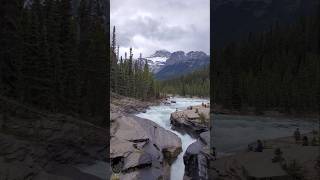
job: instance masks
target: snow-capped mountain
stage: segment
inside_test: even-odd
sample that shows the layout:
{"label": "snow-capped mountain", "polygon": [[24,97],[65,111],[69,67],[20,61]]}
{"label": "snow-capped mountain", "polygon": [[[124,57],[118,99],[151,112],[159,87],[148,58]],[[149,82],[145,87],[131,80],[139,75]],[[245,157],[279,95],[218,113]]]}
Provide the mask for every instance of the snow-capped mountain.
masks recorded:
{"label": "snow-capped mountain", "polygon": [[161,70],[166,64],[166,62],[169,58],[171,55],[172,54],[168,51],[164,50],[161,50],[157,51],[152,55],[149,57],[144,58],[148,60],[148,64],[152,72],[155,74]]}
{"label": "snow-capped mountain", "polygon": [[186,53],[182,51],[178,51],[171,53],[169,51],[163,50],[159,50],[149,57],[143,58],[142,57],[143,61],[147,60],[149,66],[151,71],[154,73],[156,78],[159,79],[166,79],[189,73],[202,67],[210,63],[210,56],[205,53],[201,51],[193,51]]}
{"label": "snow-capped mountain", "polygon": [[164,57],[168,58],[172,55],[171,54],[169,51],[165,50],[159,50],[157,51],[152,55],[149,57]]}
{"label": "snow-capped mountain", "polygon": [[165,80],[163,79],[168,79],[186,74],[187,74],[203,67],[209,64],[210,62],[210,56],[205,53],[201,51],[193,51],[186,53],[182,51],[176,51],[178,52],[173,52],[169,58],[166,62],[166,64],[155,74],[155,78]]}

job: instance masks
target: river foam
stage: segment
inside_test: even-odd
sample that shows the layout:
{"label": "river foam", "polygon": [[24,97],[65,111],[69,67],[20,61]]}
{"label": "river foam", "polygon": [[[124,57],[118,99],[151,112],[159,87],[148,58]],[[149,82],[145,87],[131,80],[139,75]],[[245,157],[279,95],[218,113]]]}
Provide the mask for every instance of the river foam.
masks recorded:
{"label": "river foam", "polygon": [[180,153],[178,157],[172,165],[171,168],[171,180],[182,180],[184,175],[185,166],[183,160],[183,156],[186,150],[189,145],[196,141],[197,140],[193,138],[187,134],[181,134],[181,133],[171,129],[170,118],[171,113],[177,110],[175,109],[178,108],[178,110],[183,110],[187,108],[188,106],[201,105],[202,102],[206,103],[210,101],[208,100],[203,99],[183,98],[174,98],[170,100],[173,100],[177,102],[169,105],[167,105],[151,106],[146,112],[147,113],[140,113],[135,116],[137,116],[143,118],[148,119],[156,123],[162,127],[176,134],[180,139],[181,137],[182,147],[182,153]]}

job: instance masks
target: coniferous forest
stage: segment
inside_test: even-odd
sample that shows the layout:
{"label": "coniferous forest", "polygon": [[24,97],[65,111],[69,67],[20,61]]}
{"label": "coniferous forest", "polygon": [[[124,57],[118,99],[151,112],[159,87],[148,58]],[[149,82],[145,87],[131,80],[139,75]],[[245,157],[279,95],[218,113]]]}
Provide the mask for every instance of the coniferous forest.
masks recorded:
{"label": "coniferous forest", "polygon": [[165,80],[160,82],[161,92],[168,94],[177,94],[183,96],[191,96],[206,97],[210,97],[210,81],[209,76],[210,70],[209,66],[207,66],[201,69],[200,69],[188,74],[175,78],[167,80]]}
{"label": "coniferous forest", "polygon": [[[108,33],[102,18],[100,8],[89,1],[81,1],[80,6],[76,8],[72,6],[72,0],[43,1],[34,0],[32,4],[27,4],[23,1],[17,0],[2,0],[0,8],[1,44],[0,54],[1,58],[0,65],[0,97],[12,99],[24,104],[32,106],[48,112],[63,113],[79,116],[89,119],[100,119],[95,117],[103,117],[106,111],[107,89]],[[104,125],[102,121],[93,120],[95,124]]]}
{"label": "coniferous forest", "polygon": [[250,107],[254,107],[257,111],[270,110],[278,110],[285,113],[304,112],[317,112],[317,106],[319,102],[320,74],[320,48],[319,44],[320,24],[320,14],[298,18],[294,24],[280,25],[276,23],[267,30],[259,33],[249,33],[246,39],[239,42],[230,43],[224,47],[215,50],[214,75],[214,87],[211,94],[214,94],[216,103],[222,105],[226,108],[241,110],[239,109]]}
{"label": "coniferous forest", "polygon": [[110,88],[111,92],[119,94],[124,96],[131,97],[143,100],[149,100],[160,97],[159,84],[154,78],[152,73],[150,72],[148,64],[146,60],[144,62],[140,53],[140,58],[135,60],[133,58],[133,52],[131,47],[127,58],[127,53],[125,53],[125,57],[119,56],[119,46],[117,46],[116,37],[116,29],[117,28],[113,27],[112,41],[111,46],[111,58],[110,65],[111,69],[110,76]]}

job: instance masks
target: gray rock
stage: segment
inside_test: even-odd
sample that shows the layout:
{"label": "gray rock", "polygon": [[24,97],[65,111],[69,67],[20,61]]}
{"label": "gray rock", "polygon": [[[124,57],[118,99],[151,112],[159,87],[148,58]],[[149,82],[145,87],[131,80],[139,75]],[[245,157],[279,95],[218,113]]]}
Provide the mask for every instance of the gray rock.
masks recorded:
{"label": "gray rock", "polygon": [[167,160],[170,165],[175,161],[177,156],[183,151],[181,150],[183,149],[174,147],[170,147],[168,148],[164,148],[162,151],[163,154],[165,159]]}
{"label": "gray rock", "polygon": [[118,130],[115,132],[114,136],[118,137],[117,138],[133,142],[138,141],[147,141],[149,138],[147,133],[144,128],[134,117],[122,116],[121,118],[117,119],[118,126]]}
{"label": "gray rock", "polygon": [[[0,107],[6,106],[7,107],[6,116],[3,116],[4,111],[0,108],[0,120],[2,124],[0,127],[0,159],[1,167],[7,167],[0,170],[0,179],[33,179],[37,178],[44,179],[77,179],[72,177],[77,175],[76,171],[68,176],[54,174],[48,171],[48,167],[55,165],[60,166],[64,165],[72,167],[82,163],[90,164],[99,161],[106,161],[106,157],[105,153],[107,149],[105,135],[107,130],[87,122],[65,115],[44,113],[40,111],[21,104],[15,101],[0,98]],[[85,173],[79,173],[85,178]]]}
{"label": "gray rock", "polygon": [[151,166],[152,162],[152,158],[150,154],[139,151],[137,151],[130,153],[125,159],[124,164],[123,171],[127,171],[134,168],[141,168],[149,166]]}
{"label": "gray rock", "polygon": [[130,142],[122,139],[120,139],[117,137],[112,137],[110,141],[110,158],[112,159],[118,157],[127,157],[130,153],[134,151],[133,143]]}
{"label": "gray rock", "polygon": [[185,166],[185,178],[188,179],[188,178],[193,179],[208,179],[208,171],[207,171],[209,166],[208,161],[212,158],[209,153],[208,146],[203,143],[199,140],[197,140],[197,141],[193,143],[187,148],[186,152],[183,157]]}
{"label": "gray rock", "polygon": [[182,112],[177,111],[179,112],[173,112],[170,117],[170,121],[173,126],[179,131],[181,131],[188,132],[189,134],[198,136],[203,132],[209,131],[208,130],[208,126],[205,124],[200,123],[194,120],[190,120],[186,117],[188,116],[182,111]]}
{"label": "gray rock", "polygon": [[151,180],[155,179],[156,180],[161,179],[165,179],[163,175],[163,170],[158,168],[152,167],[149,168],[139,169],[135,170],[137,171],[133,171],[126,173],[121,173],[120,178],[122,180]]}
{"label": "gray rock", "polygon": [[208,131],[204,132],[200,134],[200,138],[201,142],[205,144],[206,145],[210,145],[210,133],[211,132]]}
{"label": "gray rock", "polygon": [[180,138],[170,131],[166,130],[150,120],[140,118],[133,115],[127,115],[123,114],[111,124],[117,128],[111,127],[112,136],[110,150],[110,157],[115,167],[118,163],[122,163],[119,159],[123,158],[123,165],[121,165],[121,179],[133,178],[134,179],[155,179],[168,176],[168,172],[164,171],[166,164],[173,162],[182,150],[181,146],[182,146]]}
{"label": "gray rock", "polygon": [[180,149],[182,145],[181,140],[177,135],[170,131],[166,130],[160,126],[153,122],[149,120],[136,117],[137,118],[137,122],[143,127],[148,136],[150,140],[150,141],[154,142],[160,149],[171,148],[175,148]]}

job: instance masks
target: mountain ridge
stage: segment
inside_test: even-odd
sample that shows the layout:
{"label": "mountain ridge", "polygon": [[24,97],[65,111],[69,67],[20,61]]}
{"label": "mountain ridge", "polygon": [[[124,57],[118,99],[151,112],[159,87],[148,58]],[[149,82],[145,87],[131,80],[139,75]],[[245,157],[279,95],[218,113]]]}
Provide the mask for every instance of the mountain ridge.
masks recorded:
{"label": "mountain ridge", "polygon": [[147,59],[149,65],[151,70],[154,74],[156,79],[163,80],[170,78],[172,78],[192,72],[210,63],[210,56],[205,53],[206,52],[200,51],[190,51],[186,53],[183,51],[178,51],[172,52],[172,53],[166,50],[157,50],[155,53],[148,57],[147,57],[143,59]]}

